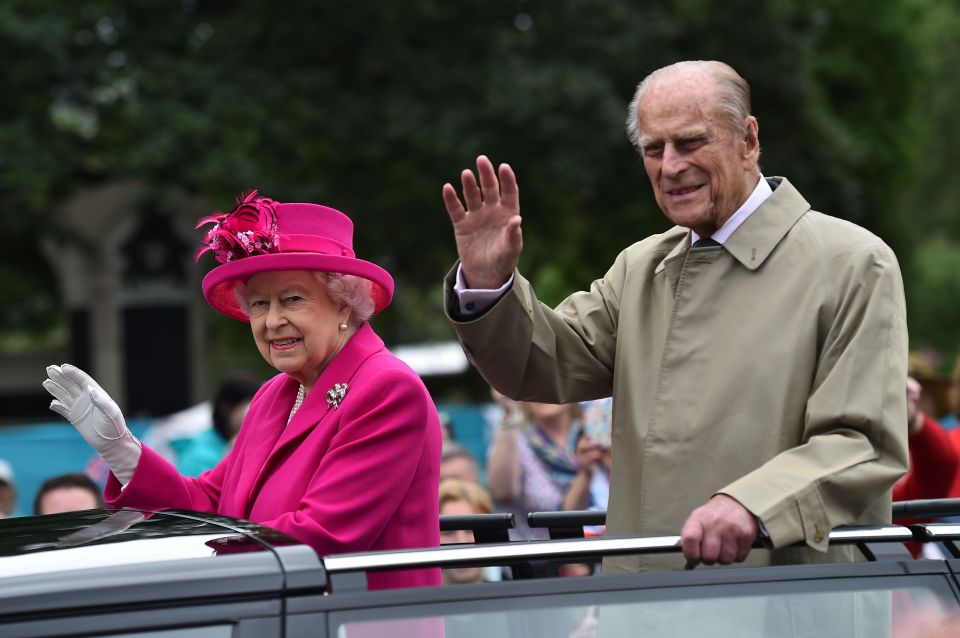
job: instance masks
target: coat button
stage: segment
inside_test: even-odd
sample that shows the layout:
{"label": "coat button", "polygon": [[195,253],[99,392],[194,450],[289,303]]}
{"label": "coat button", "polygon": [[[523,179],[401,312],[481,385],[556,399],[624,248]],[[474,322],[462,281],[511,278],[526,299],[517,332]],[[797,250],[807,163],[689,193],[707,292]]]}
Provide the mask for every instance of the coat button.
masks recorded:
{"label": "coat button", "polygon": [[823,542],[825,536],[822,530],[819,527],[815,529],[814,540],[817,544]]}

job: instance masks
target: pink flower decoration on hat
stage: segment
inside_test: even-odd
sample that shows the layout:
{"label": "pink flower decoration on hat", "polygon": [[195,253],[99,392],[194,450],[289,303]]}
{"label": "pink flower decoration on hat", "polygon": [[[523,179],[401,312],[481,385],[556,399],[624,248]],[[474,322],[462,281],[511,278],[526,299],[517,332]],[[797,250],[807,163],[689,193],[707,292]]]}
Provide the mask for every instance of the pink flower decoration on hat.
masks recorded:
{"label": "pink flower decoration on hat", "polygon": [[219,263],[226,263],[241,258],[253,255],[279,252],[279,237],[277,227],[277,202],[269,198],[257,196],[257,190],[253,190],[248,193],[238,196],[236,209],[226,213],[220,213],[202,218],[198,223],[196,228],[212,223],[213,227],[208,231],[204,239],[204,246],[198,250],[195,256],[197,260],[206,252],[211,250]]}

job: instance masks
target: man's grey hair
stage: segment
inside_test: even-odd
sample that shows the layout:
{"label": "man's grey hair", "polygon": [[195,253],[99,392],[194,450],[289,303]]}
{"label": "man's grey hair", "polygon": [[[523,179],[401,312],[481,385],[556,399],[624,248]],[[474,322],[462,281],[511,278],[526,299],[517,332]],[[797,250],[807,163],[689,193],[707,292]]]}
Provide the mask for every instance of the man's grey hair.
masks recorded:
{"label": "man's grey hair", "polygon": [[705,72],[715,81],[716,91],[716,105],[725,116],[731,131],[737,136],[746,134],[745,119],[751,115],[750,90],[747,81],[731,67],[723,62],[698,60],[678,62],[653,71],[639,83],[629,106],[626,121],[627,136],[636,149],[640,149],[642,133],[637,115],[640,101],[645,91],[654,81],[678,72]]}
{"label": "man's grey hair", "polygon": [[[348,306],[350,310],[349,321],[358,327],[369,320],[374,311],[375,307],[372,295],[372,283],[364,278],[348,274],[312,271],[319,282],[323,286],[331,300],[338,306]],[[244,283],[239,283],[234,290],[241,310],[249,316],[249,291]]]}

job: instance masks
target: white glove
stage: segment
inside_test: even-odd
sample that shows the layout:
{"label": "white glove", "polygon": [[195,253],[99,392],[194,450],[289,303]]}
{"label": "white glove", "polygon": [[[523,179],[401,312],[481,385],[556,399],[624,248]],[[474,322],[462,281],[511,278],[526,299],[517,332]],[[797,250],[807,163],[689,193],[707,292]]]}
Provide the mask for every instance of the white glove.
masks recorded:
{"label": "white glove", "polygon": [[141,444],[129,431],[119,407],[90,376],[80,369],[68,363],[61,366],[50,366],[46,369],[49,378],[41,384],[54,398],[50,405],[50,409],[68,420],[80,434],[101,456],[124,487],[130,481],[141,455]]}

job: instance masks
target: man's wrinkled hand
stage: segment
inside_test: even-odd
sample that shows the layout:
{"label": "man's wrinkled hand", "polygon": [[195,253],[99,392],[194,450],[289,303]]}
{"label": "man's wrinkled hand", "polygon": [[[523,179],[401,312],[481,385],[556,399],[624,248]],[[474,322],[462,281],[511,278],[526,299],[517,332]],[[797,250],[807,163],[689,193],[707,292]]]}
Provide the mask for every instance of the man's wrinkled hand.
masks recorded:
{"label": "man's wrinkled hand", "polygon": [[492,162],[484,155],[477,157],[477,177],[469,168],[461,172],[462,202],[454,186],[448,183],[443,186],[442,195],[447,212],[453,225],[462,274],[467,287],[477,289],[496,289],[506,283],[516,267],[522,248],[521,218],[519,212],[519,193],[516,177],[508,164],[501,164],[495,172]]}
{"label": "man's wrinkled hand", "polygon": [[701,563],[708,565],[719,564],[727,565],[745,560],[749,553],[758,534],[758,525],[755,516],[736,500],[724,494],[717,494],[705,504],[692,512],[683,526],[681,532],[681,543],[688,570]]}

